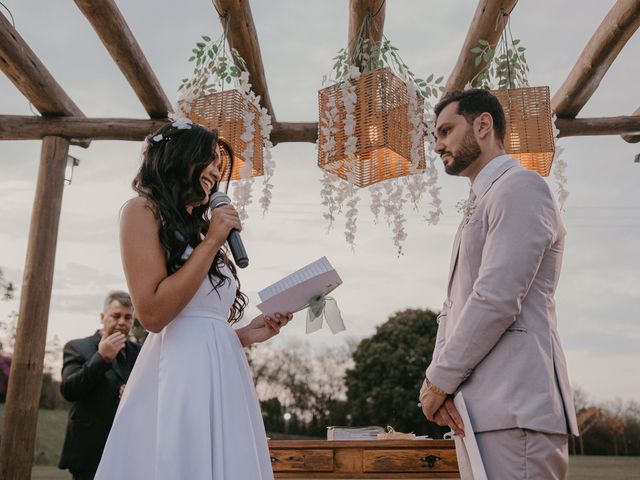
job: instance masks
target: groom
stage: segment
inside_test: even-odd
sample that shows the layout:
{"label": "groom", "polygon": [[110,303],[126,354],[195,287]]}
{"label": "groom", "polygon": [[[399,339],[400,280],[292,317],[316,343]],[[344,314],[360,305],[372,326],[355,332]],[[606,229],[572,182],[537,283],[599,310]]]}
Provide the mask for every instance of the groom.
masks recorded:
{"label": "groom", "polygon": [[575,414],[566,364],[557,329],[554,295],[560,272],[565,232],[557,207],[546,183],[537,173],[524,169],[504,152],[505,116],[498,100],[486,90],[467,90],[447,95],[436,107],[436,151],[442,157],[447,174],[467,177],[471,184],[469,198],[462,208],[463,218],[454,241],[446,299],[440,315],[435,350],[419,397],[427,420],[451,427],[457,434],[456,447],[462,479],[472,479],[468,457],[461,438],[461,421],[451,396],[460,390],[465,400],[488,479],[565,479],[568,464],[567,433],[578,434]]}

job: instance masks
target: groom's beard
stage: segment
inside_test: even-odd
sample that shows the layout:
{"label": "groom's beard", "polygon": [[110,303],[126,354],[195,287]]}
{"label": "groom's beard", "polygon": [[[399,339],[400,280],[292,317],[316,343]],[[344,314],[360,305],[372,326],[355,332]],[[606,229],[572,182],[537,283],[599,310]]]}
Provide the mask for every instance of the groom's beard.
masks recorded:
{"label": "groom's beard", "polygon": [[462,143],[458,152],[455,156],[451,152],[452,160],[448,165],[445,165],[445,170],[448,175],[458,175],[470,166],[475,161],[479,158],[481,151],[480,147],[470,129],[469,129],[463,138]]}

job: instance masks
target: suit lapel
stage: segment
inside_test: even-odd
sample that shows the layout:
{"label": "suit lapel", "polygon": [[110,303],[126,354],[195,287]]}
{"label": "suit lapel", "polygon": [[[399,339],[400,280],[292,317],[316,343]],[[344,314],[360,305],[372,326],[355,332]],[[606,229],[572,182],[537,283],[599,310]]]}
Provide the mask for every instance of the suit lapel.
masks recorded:
{"label": "suit lapel", "polygon": [[465,219],[463,218],[459,225],[458,229],[454,238],[454,242],[452,252],[450,263],[450,267],[449,271],[447,293],[447,298],[450,298],[450,291],[454,272],[456,268],[459,250],[461,239],[461,234],[463,227],[465,223]]}
{"label": "suit lapel", "polygon": [[[465,225],[469,222],[470,218],[463,218],[459,226],[455,237],[450,266],[447,291],[447,298],[450,298],[450,291],[455,271],[457,267],[457,262],[459,254],[459,250],[461,241],[461,235]],[[477,205],[495,182],[505,173],[511,168],[517,166],[518,162],[514,159],[511,158],[498,168],[491,176],[486,183],[484,188],[479,193],[474,203]]]}
{"label": "suit lapel", "polygon": [[123,368],[125,360],[121,354],[119,353],[114,360],[113,360],[111,364],[112,368],[117,375],[125,382],[126,382],[127,377],[126,379],[125,373]]}
{"label": "suit lapel", "polygon": [[490,189],[495,182],[505,173],[510,169],[519,165],[517,161],[513,158],[509,158],[490,176],[482,190],[477,194],[476,204],[480,202],[483,197]]}
{"label": "suit lapel", "polygon": [[134,349],[128,340],[125,344],[124,352],[126,353],[126,359],[122,354],[118,354],[117,358],[111,363],[115,373],[125,382],[127,381],[132,369],[135,362],[135,357],[136,357]]}

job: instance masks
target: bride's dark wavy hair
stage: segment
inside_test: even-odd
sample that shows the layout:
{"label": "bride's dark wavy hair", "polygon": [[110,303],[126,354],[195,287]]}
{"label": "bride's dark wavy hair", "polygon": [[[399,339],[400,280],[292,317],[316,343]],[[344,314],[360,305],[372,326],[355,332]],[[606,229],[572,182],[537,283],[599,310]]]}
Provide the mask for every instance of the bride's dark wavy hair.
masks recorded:
{"label": "bride's dark wavy hair", "polygon": [[[190,123],[190,128],[178,128],[172,124],[167,124],[146,138],[146,146],[141,167],[132,184],[134,190],[150,202],[160,223],[159,232],[160,241],[166,252],[166,267],[169,274],[176,272],[186,261],[181,258],[187,246],[194,248],[201,242],[201,235],[206,235],[210,221],[207,204],[201,205],[207,196],[200,182],[200,176],[205,168],[216,158],[217,153],[215,148],[218,144],[223,157],[220,169],[227,191],[233,167],[233,152],[229,144],[220,138],[217,129],[210,130],[200,125]],[[230,259],[225,248],[218,251],[209,269],[209,279],[215,291],[227,281],[232,282],[220,272],[221,263],[226,264],[232,271],[236,286],[236,296],[230,311],[229,322],[234,323],[240,319],[248,302],[247,296],[241,292],[236,267]],[[220,181],[215,183],[210,194],[218,190]],[[190,215],[187,210],[187,205],[194,205]]]}

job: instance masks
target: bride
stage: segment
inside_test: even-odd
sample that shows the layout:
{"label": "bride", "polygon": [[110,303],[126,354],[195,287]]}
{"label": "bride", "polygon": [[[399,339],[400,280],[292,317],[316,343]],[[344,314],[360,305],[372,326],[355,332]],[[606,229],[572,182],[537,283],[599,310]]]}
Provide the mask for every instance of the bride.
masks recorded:
{"label": "bride", "polygon": [[231,325],[240,320],[248,298],[241,292],[236,270],[223,246],[230,231],[242,228],[237,211],[229,205],[214,209],[208,218],[207,199],[219,186],[223,172],[231,173],[233,156],[230,147],[218,137],[218,132],[182,119],[165,126],[148,138],[142,165],[132,185],[138,196],[124,204],[121,221],[121,250],[125,274],[137,317],[149,333],[124,392],[95,478],[99,480],[250,480],[273,479],[265,430],[251,375],[242,347],[269,339],[291,320],[291,314],[255,317],[247,326],[235,329]]}

